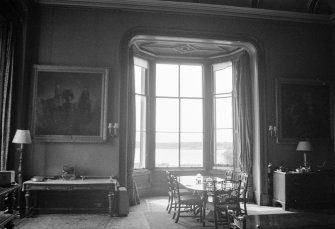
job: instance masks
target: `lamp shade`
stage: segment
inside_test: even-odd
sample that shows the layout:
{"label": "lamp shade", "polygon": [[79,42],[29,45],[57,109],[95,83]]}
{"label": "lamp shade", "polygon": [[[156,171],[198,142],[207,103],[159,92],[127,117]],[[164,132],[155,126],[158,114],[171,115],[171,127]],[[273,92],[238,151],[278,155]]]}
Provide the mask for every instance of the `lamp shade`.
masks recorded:
{"label": "lamp shade", "polygon": [[297,151],[301,151],[308,152],[313,150],[313,148],[310,142],[308,141],[299,141],[296,149]]}
{"label": "lamp shade", "polygon": [[12,142],[14,143],[21,144],[29,144],[31,143],[31,139],[30,132],[29,130],[22,130],[18,129],[16,132]]}

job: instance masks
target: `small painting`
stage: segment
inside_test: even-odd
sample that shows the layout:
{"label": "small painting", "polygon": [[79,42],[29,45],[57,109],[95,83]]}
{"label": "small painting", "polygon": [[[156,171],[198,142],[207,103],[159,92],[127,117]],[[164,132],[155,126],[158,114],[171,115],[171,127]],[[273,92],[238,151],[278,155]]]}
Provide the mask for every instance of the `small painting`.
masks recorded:
{"label": "small painting", "polygon": [[64,66],[34,65],[34,72],[33,116],[32,129],[34,140],[48,141],[53,142],[102,142],[106,140],[106,110],[108,70],[105,68],[96,68]]}
{"label": "small painting", "polygon": [[300,140],[309,140],[318,142],[331,140],[331,122],[330,93],[329,86],[325,83],[318,81],[298,80],[278,79],[277,82],[277,126],[279,130],[278,138],[278,142],[290,142],[295,143]]}

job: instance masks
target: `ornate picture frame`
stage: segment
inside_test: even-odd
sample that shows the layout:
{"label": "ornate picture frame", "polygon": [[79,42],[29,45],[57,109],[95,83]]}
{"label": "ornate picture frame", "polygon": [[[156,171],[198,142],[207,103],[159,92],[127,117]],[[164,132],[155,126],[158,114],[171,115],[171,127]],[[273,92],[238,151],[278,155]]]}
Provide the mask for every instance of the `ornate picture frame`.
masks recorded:
{"label": "ornate picture frame", "polygon": [[276,80],[276,124],[278,128],[277,141],[279,143],[292,143],[296,144],[299,140],[309,140],[315,142],[331,142],[331,124],[330,87],[326,83],[319,81],[296,79],[286,79],[280,78]]}
{"label": "ornate picture frame", "polygon": [[76,142],[99,143],[104,142],[107,138],[107,102],[108,80],[108,68],[43,65],[34,65],[34,81],[33,96],[32,119],[32,136],[34,140],[49,142]]}

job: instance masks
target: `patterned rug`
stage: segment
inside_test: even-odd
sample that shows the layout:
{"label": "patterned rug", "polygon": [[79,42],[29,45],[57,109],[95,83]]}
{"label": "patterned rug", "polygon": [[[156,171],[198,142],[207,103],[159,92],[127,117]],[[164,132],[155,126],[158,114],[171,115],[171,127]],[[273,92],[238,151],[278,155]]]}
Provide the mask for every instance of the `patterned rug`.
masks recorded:
{"label": "patterned rug", "polygon": [[93,214],[49,214],[45,215],[39,215],[35,217],[31,218],[27,218],[23,219],[20,223],[15,226],[15,228],[22,229],[94,229],[103,229],[108,228],[107,226],[111,219],[107,214],[103,215]]}

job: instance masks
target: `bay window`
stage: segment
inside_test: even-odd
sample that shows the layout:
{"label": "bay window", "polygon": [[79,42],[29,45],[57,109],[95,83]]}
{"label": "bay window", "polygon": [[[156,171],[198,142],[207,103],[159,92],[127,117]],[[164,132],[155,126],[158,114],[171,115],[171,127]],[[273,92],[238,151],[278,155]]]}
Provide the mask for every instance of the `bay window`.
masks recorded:
{"label": "bay window", "polygon": [[[233,81],[233,61],[228,61],[217,64],[181,63],[170,63],[152,62],[152,75],[148,76],[148,62],[135,57],[135,67],[136,127],[135,168],[145,168],[146,160],[149,156],[150,168],[196,168],[209,167],[206,163],[212,161],[210,167],[237,167],[237,160],[234,151],[234,115],[233,104],[234,100]],[[205,75],[204,66],[212,67],[211,75]],[[205,93],[204,88],[211,88],[211,93]],[[209,127],[210,132],[203,131],[205,126]],[[203,159],[211,156],[213,160],[205,160]],[[148,133],[152,133],[153,137],[147,138]],[[147,120],[148,112],[152,118]],[[149,90],[148,85],[155,88]],[[210,143],[205,144],[207,138]]]}

